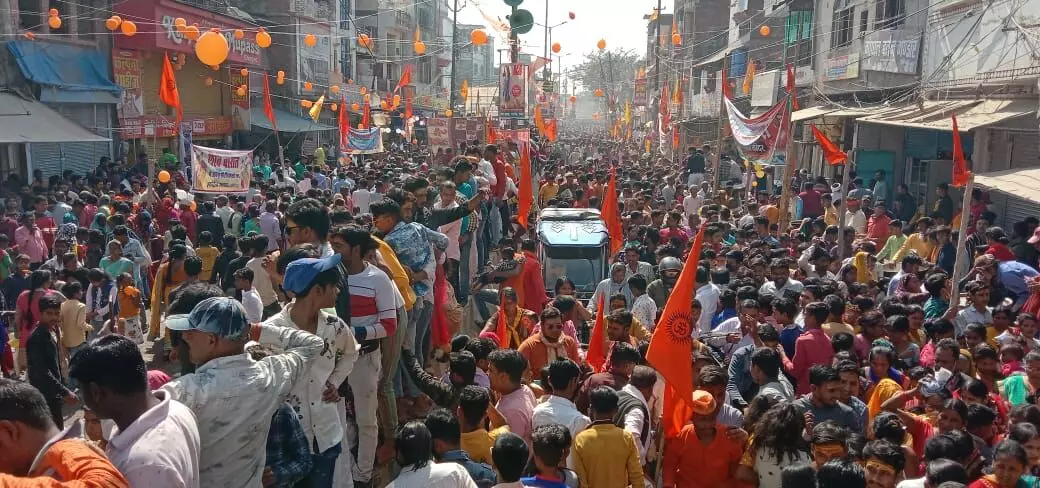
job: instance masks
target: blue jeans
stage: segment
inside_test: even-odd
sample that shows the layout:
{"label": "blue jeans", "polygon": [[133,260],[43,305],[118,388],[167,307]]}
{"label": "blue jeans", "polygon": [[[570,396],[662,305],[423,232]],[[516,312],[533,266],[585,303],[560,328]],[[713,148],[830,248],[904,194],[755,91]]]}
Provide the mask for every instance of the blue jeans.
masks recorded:
{"label": "blue jeans", "polygon": [[460,304],[465,304],[468,296],[471,284],[471,279],[474,274],[474,270],[471,270],[469,265],[472,246],[473,233],[468,233],[460,235],[460,245],[459,276],[459,286],[455,287],[455,291],[457,300]]}
{"label": "blue jeans", "polygon": [[[420,296],[415,303],[414,307],[408,314],[409,322],[408,326],[409,330],[404,340],[404,344],[409,347],[415,356],[424,364],[430,350],[430,328],[433,310],[433,304],[424,300]],[[414,398],[423,393],[414,383],[408,374],[405,366],[401,363],[394,377],[395,391],[400,392],[406,396]]]}
{"label": "blue jeans", "polygon": [[338,458],[342,451],[342,444],[338,443],[319,454],[311,454],[313,464],[310,472],[306,478],[296,485],[312,488],[332,488],[335,469]]}

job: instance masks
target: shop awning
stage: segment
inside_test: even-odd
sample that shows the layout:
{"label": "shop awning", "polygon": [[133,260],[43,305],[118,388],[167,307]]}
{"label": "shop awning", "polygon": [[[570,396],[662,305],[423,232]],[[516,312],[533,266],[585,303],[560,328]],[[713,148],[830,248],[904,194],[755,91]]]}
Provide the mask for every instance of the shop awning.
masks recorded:
{"label": "shop awning", "polygon": [[36,41],[9,41],[7,46],[26,79],[42,86],[41,101],[60,103],[100,103],[113,104],[117,103],[122,89],[111,80],[111,58],[96,50],[78,46]]}
{"label": "shop awning", "polygon": [[832,106],[817,106],[795,111],[792,115],[792,121],[795,122],[823,117],[863,117],[884,110],[879,108],[844,108]]}
{"label": "shop awning", "polygon": [[728,53],[728,49],[723,49],[705,59],[700,61],[692,66],[695,68],[717,62],[725,58]]}
{"label": "shop awning", "polygon": [[[291,133],[320,131],[336,129],[335,127],[313,122],[311,119],[298,116],[275,108],[274,112],[279,132],[284,132]],[[265,114],[263,108],[252,106],[250,116],[252,125],[273,131],[273,126]]]}
{"label": "shop awning", "polygon": [[976,185],[992,190],[996,190],[1028,200],[1032,202],[1040,203],[1040,168],[1023,168],[975,175],[974,180]]}
{"label": "shop awning", "polygon": [[31,100],[26,100],[12,93],[0,91],[0,143],[62,143],[85,142],[106,142],[111,140],[98,135],[68,119],[42,103]]}
{"label": "shop awning", "polygon": [[957,116],[959,130],[966,131],[1022,116],[1036,113],[1037,107],[1035,100],[949,100],[945,101],[925,101],[922,106],[914,105],[899,107],[860,119],[863,122],[904,127],[937,130],[952,131],[952,114]]}

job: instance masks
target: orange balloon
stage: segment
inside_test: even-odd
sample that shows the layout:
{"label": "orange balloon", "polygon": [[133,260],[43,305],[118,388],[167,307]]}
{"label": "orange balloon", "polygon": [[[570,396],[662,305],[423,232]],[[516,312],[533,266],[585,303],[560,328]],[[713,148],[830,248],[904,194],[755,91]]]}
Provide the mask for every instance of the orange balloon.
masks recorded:
{"label": "orange balloon", "polygon": [[226,61],[230,51],[230,47],[227,40],[224,36],[216,32],[209,31],[199,36],[195,46],[195,52],[199,60],[207,65],[219,65]]}
{"label": "orange balloon", "polygon": [[315,35],[313,34],[307,34],[304,39],[304,42],[307,47],[313,47],[316,45],[317,39]]}
{"label": "orange balloon", "polygon": [[597,43],[597,45],[598,49],[603,50],[606,48],[606,43],[605,39],[600,39]]}
{"label": "orange balloon", "polygon": [[314,104],[309,100],[303,99],[305,100],[301,100],[301,106],[305,108],[309,108]]}
{"label": "orange balloon", "polygon": [[246,68],[242,68],[240,71],[240,75],[244,77],[247,76],[248,76],[248,69]]}
{"label": "orange balloon", "polygon": [[422,41],[417,41],[413,43],[413,47],[415,54],[421,56],[425,54],[426,50],[426,44]]}
{"label": "orange balloon", "polygon": [[313,88],[313,84],[309,81],[304,83],[304,90],[307,91],[311,91]]}
{"label": "orange balloon", "polygon": [[444,111],[444,115],[447,117],[451,117],[453,116],[453,112],[451,109],[447,109]]}
{"label": "orange balloon", "polygon": [[233,35],[235,39],[239,40],[243,39],[245,35],[243,30],[241,29],[236,29],[233,31]]}
{"label": "orange balloon", "polygon": [[330,110],[333,111],[337,111],[338,107],[339,106],[335,103],[332,103],[329,107]]}
{"label": "orange balloon", "polygon": [[762,25],[759,30],[760,35],[765,36],[769,36],[771,32],[770,26],[766,25]]}
{"label": "orange balloon", "polygon": [[371,42],[371,38],[366,34],[363,33],[358,36],[358,41],[359,45],[363,47],[370,48]]}
{"label": "orange balloon", "polygon": [[164,170],[161,170],[157,175],[157,177],[160,183],[169,183],[171,179],[171,175],[168,171]]}
{"label": "orange balloon", "polygon": [[256,36],[256,42],[258,46],[262,48],[266,48],[270,47],[272,41],[271,36],[265,29],[260,29]]}
{"label": "orange balloon", "polygon": [[214,82],[213,78],[211,77],[206,77],[205,80],[205,84],[208,86],[212,86]]}
{"label": "orange balloon", "polygon": [[174,26],[177,27],[185,27],[187,26],[185,18],[179,17],[174,19]]}
{"label": "orange balloon", "polygon": [[672,45],[677,46],[681,45],[681,37],[679,33],[673,33],[671,37]]}
{"label": "orange balloon", "polygon": [[282,70],[278,70],[276,75],[277,77],[278,78],[282,78],[283,80],[285,76],[285,72]]}
{"label": "orange balloon", "polygon": [[50,8],[49,11],[49,16],[52,17],[58,16],[59,14],[58,10],[55,8]]}
{"label": "orange balloon", "polygon": [[48,18],[48,25],[51,29],[55,29],[55,30],[60,28],[62,24],[61,18],[55,15]]}
{"label": "orange balloon", "polygon": [[575,103],[577,101],[577,97],[572,95],[571,97],[570,95],[570,102]]}
{"label": "orange balloon", "polygon": [[551,48],[553,53],[560,53],[561,49],[562,49],[560,43],[556,42],[552,44]]}
{"label": "orange balloon", "polygon": [[244,85],[240,85],[236,90],[236,92],[237,96],[241,97],[245,97],[247,93],[246,86]]}
{"label": "orange balloon", "polygon": [[190,40],[198,40],[200,36],[200,31],[197,25],[193,25],[186,27],[184,36]]}
{"label": "orange balloon", "polygon": [[122,33],[128,37],[134,36],[137,32],[137,28],[135,22],[129,21],[123,21],[120,26]]}
{"label": "orange balloon", "polygon": [[352,103],[350,107],[351,111],[355,111],[355,112],[359,111],[360,107],[358,103]]}
{"label": "orange balloon", "polygon": [[604,95],[604,93],[602,89],[597,88],[597,89],[594,90],[594,96],[599,97],[605,96]]}
{"label": "orange balloon", "polygon": [[114,31],[119,28],[120,24],[122,23],[122,19],[118,16],[112,16],[105,21],[105,27],[110,31]]}
{"label": "orange balloon", "polygon": [[483,29],[477,29],[470,32],[470,39],[473,44],[479,46],[486,44],[488,41],[488,35]]}
{"label": "orange balloon", "polygon": [[338,94],[340,91],[340,87],[337,85],[332,85],[330,88],[330,92],[333,94]]}

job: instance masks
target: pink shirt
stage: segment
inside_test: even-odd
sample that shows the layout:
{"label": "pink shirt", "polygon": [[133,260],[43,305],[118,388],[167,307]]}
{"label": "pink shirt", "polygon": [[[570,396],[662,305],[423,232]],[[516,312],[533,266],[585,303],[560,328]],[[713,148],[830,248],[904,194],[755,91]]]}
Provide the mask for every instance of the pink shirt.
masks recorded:
{"label": "pink shirt", "polygon": [[532,429],[533,410],[536,404],[536,400],[532,391],[525,384],[518,389],[511,393],[502,396],[499,400],[496,406],[508,423],[510,431],[523,438],[529,445],[532,441],[531,437]]}
{"label": "pink shirt", "polygon": [[812,329],[804,332],[796,340],[794,357],[789,359],[785,357],[784,367],[797,381],[796,393],[800,395],[810,393],[809,370],[811,366],[819,364],[830,365],[835,354],[830,340],[822,329]]}
{"label": "pink shirt", "polygon": [[24,226],[19,226],[15,232],[15,243],[18,245],[20,252],[27,254],[30,259],[30,263],[42,263],[47,259],[48,253],[48,247],[39,228],[29,229]]}

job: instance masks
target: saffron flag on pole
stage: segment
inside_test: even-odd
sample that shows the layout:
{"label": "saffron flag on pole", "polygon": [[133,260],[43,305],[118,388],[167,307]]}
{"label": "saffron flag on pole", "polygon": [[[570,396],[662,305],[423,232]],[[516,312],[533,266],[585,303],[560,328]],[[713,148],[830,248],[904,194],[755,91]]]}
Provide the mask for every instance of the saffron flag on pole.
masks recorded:
{"label": "saffron flag on pole", "polygon": [[341,147],[346,145],[346,143],[350,129],[349,120],[349,116],[347,108],[348,106],[344,95],[341,95],[341,100],[340,109],[338,115],[339,134],[340,134]]}
{"label": "saffron flag on pole", "polygon": [[168,54],[164,54],[164,58],[159,90],[160,100],[166,105],[176,110],[176,118],[175,131],[179,130],[180,122],[183,117],[183,112],[173,68],[169,58]]}
{"label": "saffron flag on pole", "polygon": [[730,89],[729,82],[727,77],[727,73],[725,69],[721,69],[721,82],[720,84],[724,97],[728,98],[732,98],[732,93]]}
{"label": "saffron flag on pole", "polygon": [[264,112],[266,116],[271,123],[274,131],[278,131],[276,119],[270,96],[269,82],[267,73],[265,71],[263,82]]}
{"label": "saffron flag on pole", "polygon": [[600,294],[597,306],[597,313],[593,329],[590,336],[588,349],[586,356],[586,361],[592,368],[594,372],[599,372],[603,371],[603,367],[606,363],[606,344],[604,310],[604,296]]}
{"label": "saffron flag on pole", "polygon": [[952,115],[953,137],[953,173],[951,185],[958,188],[966,186],[971,178],[972,174],[968,169],[966,160],[963,149],[958,127],[956,116]]}
{"label": "saffron flag on pole", "polygon": [[692,316],[692,297],[695,293],[695,279],[706,226],[702,225],[697,233],[691,250],[673,290],[668,299],[652,336],[646,356],[648,363],[655,368],[665,381],[665,391],[663,408],[664,416],[662,420],[666,438],[676,436],[690,418],[692,410],[693,378],[691,366],[694,342],[693,335],[697,318]]}
{"label": "saffron flag on pole", "polygon": [[411,65],[406,65],[399,81],[393,92],[395,94],[397,94],[403,86],[410,84],[411,80]]}
{"label": "saffron flag on pole", "polygon": [[361,125],[361,128],[370,128],[371,114],[371,109],[369,100],[366,96],[364,103]]}
{"label": "saffron flag on pole", "polygon": [[610,169],[610,179],[603,200],[601,215],[610,237],[610,250],[612,258],[618,253],[623,245],[624,239],[618,201],[616,182],[616,172],[614,168]]}
{"label": "saffron flag on pole", "polygon": [[820,145],[824,153],[824,157],[828,164],[833,166],[842,164],[848,160],[847,154],[839,149],[829,138],[812,123],[811,128],[814,136]]}
{"label": "saffron flag on pole", "polygon": [[799,110],[799,106],[796,93],[796,71],[793,64],[787,64],[787,77],[786,90],[790,97],[792,110]]}
{"label": "saffron flag on pole", "polygon": [[528,219],[533,203],[534,196],[530,155],[531,148],[527,143],[520,147],[521,158],[520,165],[520,179],[518,185],[518,211],[517,220],[520,225],[526,229],[528,226]]}

